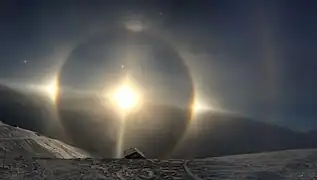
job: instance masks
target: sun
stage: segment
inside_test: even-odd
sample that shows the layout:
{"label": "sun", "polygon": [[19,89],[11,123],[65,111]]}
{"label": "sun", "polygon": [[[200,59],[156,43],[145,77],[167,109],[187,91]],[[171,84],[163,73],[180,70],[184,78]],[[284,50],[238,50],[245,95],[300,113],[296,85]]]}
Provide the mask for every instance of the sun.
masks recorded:
{"label": "sun", "polygon": [[134,108],[138,105],[140,101],[140,97],[136,90],[135,90],[130,86],[128,84],[124,84],[114,91],[113,95],[113,99],[115,103],[120,109],[125,110],[130,110]]}
{"label": "sun", "polygon": [[142,87],[135,81],[132,78],[126,77],[119,82],[111,86],[107,86],[102,89],[100,93],[98,93],[99,98],[103,99],[101,102],[104,107],[109,108],[109,107],[120,115],[125,115],[139,111],[142,107],[144,103],[144,101]]}

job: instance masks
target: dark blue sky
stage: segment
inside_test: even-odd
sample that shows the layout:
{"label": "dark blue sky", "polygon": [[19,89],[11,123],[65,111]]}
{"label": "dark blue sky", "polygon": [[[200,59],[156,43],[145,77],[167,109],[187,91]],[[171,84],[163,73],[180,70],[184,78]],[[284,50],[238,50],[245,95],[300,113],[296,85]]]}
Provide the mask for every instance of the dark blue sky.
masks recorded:
{"label": "dark blue sky", "polygon": [[[236,112],[262,121],[276,123],[300,130],[305,130],[317,127],[317,86],[314,80],[316,75],[317,61],[316,55],[317,49],[317,2],[312,0],[300,1],[301,0],[258,1],[254,0],[238,1],[221,0],[217,1],[206,0],[202,1],[105,1],[18,1],[11,0],[0,2],[0,20],[1,24],[0,33],[0,78],[9,81],[16,81],[26,83],[41,83],[47,81],[57,72],[72,50],[77,47],[79,43],[102,31],[106,31],[117,23],[141,21],[160,37],[169,41],[179,50],[181,55],[188,64],[192,73],[194,83],[208,104],[222,110]],[[155,70],[162,72],[172,65],[166,64]],[[24,59],[29,62],[23,64]]]}

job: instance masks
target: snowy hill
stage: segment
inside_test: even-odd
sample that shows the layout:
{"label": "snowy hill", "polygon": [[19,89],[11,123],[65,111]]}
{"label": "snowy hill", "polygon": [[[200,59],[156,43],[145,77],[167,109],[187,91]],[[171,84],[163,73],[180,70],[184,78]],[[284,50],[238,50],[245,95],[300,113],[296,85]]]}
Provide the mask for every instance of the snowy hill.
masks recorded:
{"label": "snowy hill", "polygon": [[[275,180],[289,180],[293,179],[310,180],[317,179],[317,149],[310,149],[306,150],[291,150],[279,151],[267,153],[245,154],[241,155],[227,156],[207,159],[209,161],[203,160],[197,160],[189,163],[188,165],[192,173],[203,179],[205,179],[201,177],[214,177],[214,179],[252,179]],[[206,168],[202,169],[194,167],[204,166]],[[202,173],[207,171],[209,173]]]}
{"label": "snowy hill", "polygon": [[49,180],[58,179],[65,180],[63,179],[73,180],[82,179],[84,180],[97,179],[101,180],[106,179],[110,180],[115,179],[125,180],[132,179],[157,179],[161,180],[168,179],[176,179],[201,180],[205,179],[222,180],[270,180],[312,180],[317,179],[317,149],[309,150],[294,150],[254,154],[247,154],[206,159],[188,160],[137,160],[115,159],[59,159],[53,158],[49,159],[33,158],[34,159],[22,158],[8,159],[0,162],[0,170],[1,178],[8,180],[19,179],[45,179]]}
{"label": "snowy hill", "polygon": [[89,157],[88,153],[63,143],[57,140],[48,138],[46,137],[37,135],[37,133],[19,128],[10,126],[0,122],[0,155],[3,156],[18,157],[16,156],[37,157],[44,157],[67,158],[80,158]]}
{"label": "snowy hill", "polygon": [[13,179],[73,179],[119,179],[123,180],[128,179],[189,179],[193,180],[210,179],[220,180],[227,179],[239,179],[243,180],[247,179],[284,180],[301,179],[310,180],[317,179],[317,149],[295,150],[291,150],[252,154],[245,154],[204,159],[186,160],[179,159],[165,160],[157,160],[153,159],[141,160],[113,159],[106,159],[90,158],[87,153],[56,140],[41,136],[34,132],[0,123],[0,178],[8,180]]}

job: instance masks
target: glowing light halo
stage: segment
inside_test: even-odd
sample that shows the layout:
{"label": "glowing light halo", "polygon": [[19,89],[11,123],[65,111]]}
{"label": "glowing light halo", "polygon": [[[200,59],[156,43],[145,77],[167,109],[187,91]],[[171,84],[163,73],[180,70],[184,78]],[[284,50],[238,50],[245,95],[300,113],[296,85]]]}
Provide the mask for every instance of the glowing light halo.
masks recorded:
{"label": "glowing light halo", "polygon": [[135,32],[141,32],[146,30],[146,26],[145,25],[142,21],[138,20],[129,20],[125,22],[124,23],[125,27],[129,30]]}
{"label": "glowing light halo", "polygon": [[186,121],[186,127],[179,140],[169,154],[166,155],[168,156],[178,149],[177,148],[181,146],[182,142],[184,142],[185,138],[188,133],[191,126],[192,126],[193,120],[195,117],[195,113],[193,107],[194,104],[198,102],[198,93],[197,95],[198,90],[197,86],[193,77],[193,72],[185,58],[182,55],[182,51],[183,51],[179,44],[172,40],[173,38],[166,35],[166,34],[162,36],[162,31],[155,31],[155,30],[148,27],[146,32],[151,35],[160,39],[165,43],[172,48],[172,51],[175,51],[181,60],[183,64],[186,69],[186,74],[188,74],[188,77],[190,81],[192,94],[190,96],[191,99],[189,103],[190,103],[188,109],[189,113],[189,117]]}
{"label": "glowing light halo", "polygon": [[101,92],[102,96],[101,98],[105,98],[106,103],[109,102],[113,109],[120,113],[122,115],[124,115],[128,113],[133,112],[140,109],[142,104],[143,99],[142,97],[142,93],[139,87],[136,86],[136,83],[132,83],[134,82],[128,78],[125,78],[127,79],[123,81],[118,83],[119,84],[115,86],[110,89],[106,89]]}
{"label": "glowing light halo", "polygon": [[52,82],[51,82],[45,86],[45,89],[48,94],[49,98],[55,103],[56,99],[57,99],[58,93],[59,90],[57,77],[55,77]]}
{"label": "glowing light halo", "polygon": [[114,92],[114,99],[120,108],[126,110],[131,109],[135,106],[136,106],[139,100],[139,96],[129,85],[123,84],[118,90]]}
{"label": "glowing light halo", "polygon": [[[181,61],[182,65],[185,67],[185,73],[187,74],[190,85],[190,90],[191,94],[189,96],[189,104],[185,105],[189,107],[186,110],[190,117],[186,119],[185,126],[186,127],[183,132],[180,136],[180,139],[182,139],[187,132],[193,118],[193,112],[190,106],[194,103],[196,95],[194,82],[192,76],[190,68],[180,54],[179,48],[177,48],[176,44],[160,35],[155,33],[156,32],[152,33],[148,30],[151,28],[146,28],[146,30],[138,31],[135,33],[142,33],[150,35],[153,37],[157,38],[163,42],[168,46],[170,50],[175,52],[178,56]],[[69,54],[63,63],[60,69],[59,68],[58,77],[59,81],[57,82],[61,82],[60,79],[65,66],[73,53],[77,49],[81,46],[87,43],[91,40],[91,38],[87,38],[84,42],[78,43]],[[119,155],[122,150],[123,138],[122,140],[124,132],[119,132],[119,134],[123,134],[122,135],[121,139],[118,139],[118,143],[116,151],[117,151],[117,156]],[[180,141],[176,142],[175,146],[170,153],[172,153],[176,146],[178,146],[179,142],[183,140],[179,140]],[[100,34],[98,33],[91,37],[93,37],[107,33],[105,32],[104,32]],[[57,101],[59,101],[60,95],[58,92],[57,97]],[[123,127],[120,131],[124,131]],[[61,121],[63,120],[60,117]]]}
{"label": "glowing light halo", "polygon": [[48,81],[48,83],[36,84],[27,84],[27,85],[23,87],[25,87],[30,90],[35,91],[46,96],[48,99],[52,101],[55,106],[55,101],[57,97],[59,89],[58,86],[57,78],[54,77],[52,80]]}
{"label": "glowing light halo", "polygon": [[[190,113],[190,116],[186,123],[188,123],[184,132],[182,136],[178,142],[175,145],[171,152],[170,151],[171,154],[177,150],[182,144],[185,140],[186,136],[189,132],[190,128],[191,127],[196,116],[199,111],[204,109],[205,110],[216,110],[212,107],[210,107],[206,104],[205,103],[201,104],[202,102],[199,97],[200,96],[199,91],[199,90],[195,81],[193,74],[195,74],[193,69],[189,68],[191,67],[187,60],[188,59],[183,56],[183,52],[187,51],[183,49],[180,44],[173,41],[173,37],[166,36],[161,36],[162,32],[160,31],[154,32],[156,37],[158,37],[165,40],[163,41],[168,43],[167,44],[171,45],[178,54],[184,65],[185,66],[191,82],[192,87],[192,94],[191,96],[192,98],[189,109]],[[195,111],[196,107],[198,111]],[[219,110],[217,110],[217,111],[221,111]]]}
{"label": "glowing light halo", "polygon": [[195,101],[192,108],[193,108],[194,114],[197,115],[197,113],[204,111],[213,110],[213,107],[210,106],[206,104],[202,101],[197,98],[196,100],[195,98]]}

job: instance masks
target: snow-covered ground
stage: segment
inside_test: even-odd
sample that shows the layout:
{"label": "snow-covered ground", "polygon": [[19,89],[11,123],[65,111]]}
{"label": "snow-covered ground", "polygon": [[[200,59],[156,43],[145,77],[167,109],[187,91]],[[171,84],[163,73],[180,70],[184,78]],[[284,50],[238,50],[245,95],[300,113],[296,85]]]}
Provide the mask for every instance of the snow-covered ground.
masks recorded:
{"label": "snow-covered ground", "polygon": [[1,123],[0,124],[0,156],[16,156],[45,157],[66,158],[82,158],[89,157],[89,154],[79,149],[66,144],[54,139],[49,138],[42,136],[37,135],[37,133],[20,128],[11,126]]}
{"label": "snow-covered ground", "polygon": [[304,150],[289,150],[264,153],[248,154],[212,158],[205,160],[197,160],[189,162],[188,165],[190,172],[201,179],[206,179],[208,177],[213,177],[210,179],[249,179],[256,180],[254,179],[273,180],[286,180],[290,179],[311,180],[317,179],[317,149],[308,149]]}
{"label": "snow-covered ground", "polygon": [[156,180],[171,179],[185,179],[198,180],[202,179],[227,180],[241,179],[242,180],[290,180],[294,179],[303,180],[317,180],[317,149],[297,150],[292,150],[264,153],[236,155],[232,156],[218,157],[206,159],[186,160],[138,160],[116,159],[102,159],[84,158],[88,155],[75,148],[55,140],[39,136],[32,132],[5,125],[0,125],[0,152],[3,154],[0,157],[0,179],[11,180],[23,179],[24,180],[45,179],[49,180],[94,179],[119,179],[123,180],[150,179]]}
{"label": "snow-covered ground", "polygon": [[0,163],[0,178],[8,180],[19,179],[39,179],[58,180],[71,179],[75,180],[80,179],[119,179],[123,180],[128,179],[158,179],[190,179],[195,180],[199,179],[232,180],[236,179],[247,180],[290,180],[294,179],[305,180],[312,180],[317,179],[317,150],[294,150],[292,151],[285,151],[245,155],[240,155],[206,159],[192,160],[188,161],[184,160],[151,160],[101,159],[59,159],[53,158],[49,159],[37,158],[24,158],[6,159]]}

